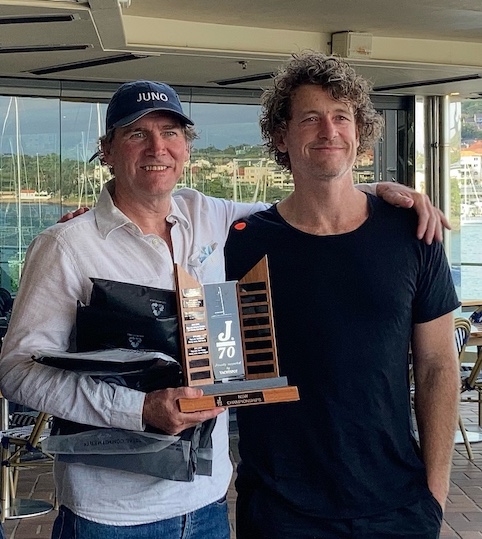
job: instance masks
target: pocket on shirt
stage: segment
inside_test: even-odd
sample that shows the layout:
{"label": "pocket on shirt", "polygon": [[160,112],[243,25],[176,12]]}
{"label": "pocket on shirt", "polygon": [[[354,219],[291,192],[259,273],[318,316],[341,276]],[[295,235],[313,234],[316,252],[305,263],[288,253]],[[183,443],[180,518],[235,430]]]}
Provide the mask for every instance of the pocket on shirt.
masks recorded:
{"label": "pocket on shirt", "polygon": [[224,248],[220,246],[217,246],[210,255],[205,258],[202,262],[199,262],[199,258],[188,262],[192,270],[192,275],[201,283],[213,283],[226,281],[225,280]]}

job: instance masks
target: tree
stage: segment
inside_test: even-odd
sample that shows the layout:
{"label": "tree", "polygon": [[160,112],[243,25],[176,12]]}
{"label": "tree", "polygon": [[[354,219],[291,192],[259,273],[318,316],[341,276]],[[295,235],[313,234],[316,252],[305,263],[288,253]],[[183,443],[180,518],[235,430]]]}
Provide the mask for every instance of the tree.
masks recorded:
{"label": "tree", "polygon": [[461,136],[462,140],[472,139],[476,139],[481,137],[481,132],[477,127],[476,125],[471,123],[464,122],[462,123],[461,132]]}

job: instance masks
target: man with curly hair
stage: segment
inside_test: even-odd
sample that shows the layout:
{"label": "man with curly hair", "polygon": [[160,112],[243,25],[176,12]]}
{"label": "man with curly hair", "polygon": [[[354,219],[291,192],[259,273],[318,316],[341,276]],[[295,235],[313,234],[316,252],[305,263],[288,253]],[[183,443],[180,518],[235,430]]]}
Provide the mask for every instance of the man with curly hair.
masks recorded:
{"label": "man with curly hair", "polygon": [[[136,389],[94,380],[88,375],[35,363],[31,356],[37,350],[72,350],[76,345],[73,334],[78,302],[89,304],[92,290],[91,277],[166,289],[174,289],[174,264],[180,264],[200,283],[225,281],[223,248],[232,221],[268,207],[262,203],[245,204],[208,197],[193,189],[173,190],[182,175],[195,133],[192,120],[184,114],[178,95],[167,84],[143,80],[122,84],[111,99],[106,116],[106,134],[101,138],[98,156],[112,171],[113,179],[104,186],[95,209],[65,224],[59,224],[42,232],[30,245],[0,363],[0,388],[6,399],[51,413],[61,419],[98,427],[142,431],[148,426],[175,435],[204,421],[217,418],[212,434],[212,475],[196,474],[191,482],[161,475],[154,465],[149,471],[139,465],[140,455],[132,455],[133,465],[123,469],[118,459],[112,458],[110,467],[96,466],[58,456],[54,469],[57,497],[60,507],[52,532],[52,539],[122,539],[228,539],[230,534],[226,495],[232,472],[228,451],[228,414],[220,408],[200,412],[182,413],[176,404],[179,398],[198,398],[202,393],[199,388],[177,387],[145,393]],[[429,242],[440,237],[440,215],[434,211],[426,196],[389,183],[384,196],[396,204],[413,203],[420,213],[420,235]]]}
{"label": "man with curly hair", "polygon": [[[312,52],[297,55],[275,76],[273,88],[264,93],[261,128],[268,147],[279,163],[292,172],[295,186],[293,193],[277,205],[234,224],[226,243],[227,277],[236,280],[266,254],[269,262],[281,374],[299,388],[300,402],[238,409],[240,463],[237,476],[238,502],[237,519],[238,539],[378,539],[401,538],[433,539],[438,538],[448,489],[458,402],[458,373],[453,334],[453,311],[458,304],[442,244],[426,245],[415,238],[416,219],[414,213],[403,211],[354,188],[352,170],[357,156],[372,147],[381,134],[382,122],[369,97],[370,85],[341,59]],[[412,430],[408,362],[410,346],[412,352],[419,445]]]}

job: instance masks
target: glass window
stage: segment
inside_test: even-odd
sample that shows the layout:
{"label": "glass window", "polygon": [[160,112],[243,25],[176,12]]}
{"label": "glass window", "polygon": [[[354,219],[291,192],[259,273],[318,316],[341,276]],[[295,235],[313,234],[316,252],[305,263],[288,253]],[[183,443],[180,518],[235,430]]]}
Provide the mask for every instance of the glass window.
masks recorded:
{"label": "glass window", "polygon": [[191,117],[195,123],[199,138],[194,142],[190,162],[186,168],[183,180],[178,186],[193,187],[209,195],[246,202],[260,200],[270,202],[274,202],[283,198],[292,190],[293,184],[291,175],[279,167],[274,160],[269,158],[262,143],[259,125],[260,106],[254,105],[191,103],[189,108]]}
{"label": "glass window", "polygon": [[90,159],[97,150],[97,144],[99,137],[105,132],[105,116],[107,104],[60,101],[61,111],[60,131],[61,139],[61,172],[60,199],[63,204],[63,213],[67,208],[85,206],[90,207],[94,206],[104,182],[108,180],[110,176],[108,172],[96,158],[91,164]]}
{"label": "glass window", "polygon": [[[110,177],[108,169],[100,165],[98,160],[88,162],[97,149],[98,137],[104,133],[106,103],[116,87],[109,84],[83,85],[77,88],[73,83],[48,81],[40,88],[30,89],[20,81],[3,82],[0,98],[0,286],[16,293],[27,246],[40,231],[53,224],[66,212],[77,207],[95,205],[103,185]],[[184,109],[195,122],[199,138],[194,141],[190,160],[177,187],[193,187],[209,195],[242,201],[260,200],[274,202],[286,197],[293,189],[292,175],[281,169],[267,154],[262,143],[259,126],[259,95],[250,91],[246,94],[200,95],[201,89],[180,88]],[[357,181],[370,181],[387,177],[401,181],[397,165],[401,145],[397,131],[404,122],[400,120],[401,102],[393,100],[384,112],[388,132],[375,152],[359,161],[355,174]],[[46,97],[27,97],[40,92]]]}
{"label": "glass window", "polygon": [[12,292],[16,292],[26,250],[32,239],[44,228],[56,222],[61,213],[59,205],[60,165],[59,104],[57,100],[0,96],[0,119],[1,123],[0,146],[0,286]]}
{"label": "glass window", "polygon": [[460,298],[465,299],[482,299],[482,179],[481,175],[482,139],[482,125],[477,121],[482,112],[482,99],[461,100],[454,96],[450,103],[449,124],[450,134],[450,193],[451,197],[450,212],[450,218],[452,226],[451,241],[451,253],[453,266],[458,267],[460,274]]}

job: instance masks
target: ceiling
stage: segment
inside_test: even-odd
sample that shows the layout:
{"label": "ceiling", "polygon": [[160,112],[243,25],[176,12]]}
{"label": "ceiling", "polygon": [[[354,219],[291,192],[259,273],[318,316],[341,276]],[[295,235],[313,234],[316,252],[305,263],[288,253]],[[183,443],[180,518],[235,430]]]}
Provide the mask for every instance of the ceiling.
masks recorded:
{"label": "ceiling", "polygon": [[482,95],[482,2],[477,0],[381,0],[358,2],[351,0],[125,0],[0,0],[0,77],[86,81],[108,81],[113,83],[142,78],[161,80],[179,87],[221,88],[220,82],[228,80],[229,91],[256,91],[271,84],[269,76],[292,52],[308,49],[331,53],[332,33],[349,32],[368,34],[360,37],[370,45],[347,55],[357,71],[370,79],[378,93],[441,95],[454,92],[471,97]]}

